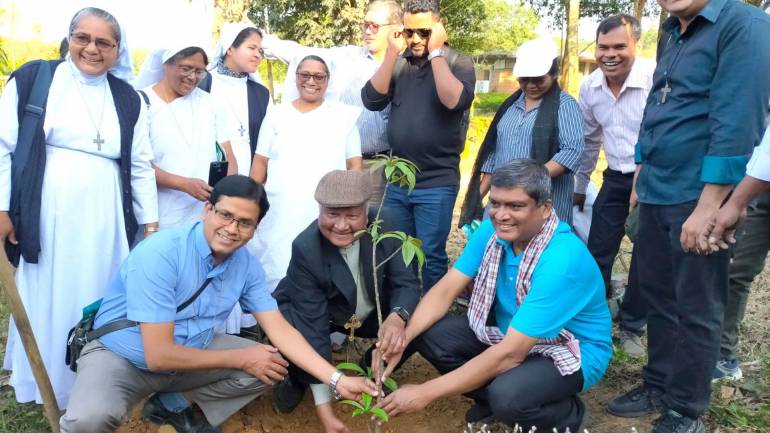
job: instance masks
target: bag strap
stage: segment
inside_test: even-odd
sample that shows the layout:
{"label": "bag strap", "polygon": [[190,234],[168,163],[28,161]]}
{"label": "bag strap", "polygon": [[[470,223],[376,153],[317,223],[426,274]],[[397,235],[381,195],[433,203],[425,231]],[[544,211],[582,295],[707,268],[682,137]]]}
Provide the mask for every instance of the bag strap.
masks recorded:
{"label": "bag strap", "polygon": [[207,75],[199,82],[197,87],[204,91],[208,93],[210,93],[212,85],[212,75],[211,73],[207,71]]}
{"label": "bag strap", "polygon": [[138,90],[138,92],[141,96],[144,101],[146,106],[149,109],[151,107],[151,103],[148,96],[145,91],[142,90]]}
{"label": "bag strap", "polygon": [[[107,334],[115,331],[140,325],[140,322],[124,319],[114,321],[104,325],[99,328],[86,333],[86,341],[88,342],[101,337]],[[179,313],[195,301],[202,293],[206,287],[210,284],[214,277],[208,277],[203,283],[199,289],[186,301],[176,308],[176,312]]]}
{"label": "bag strap", "polygon": [[[46,103],[53,76],[51,66],[48,61],[40,61],[33,85],[23,112],[24,112],[19,129],[14,162],[18,167],[25,167],[30,154],[34,139],[44,115]],[[22,174],[23,170],[19,170],[15,173],[17,178],[12,179],[13,184],[20,182],[20,178]]]}

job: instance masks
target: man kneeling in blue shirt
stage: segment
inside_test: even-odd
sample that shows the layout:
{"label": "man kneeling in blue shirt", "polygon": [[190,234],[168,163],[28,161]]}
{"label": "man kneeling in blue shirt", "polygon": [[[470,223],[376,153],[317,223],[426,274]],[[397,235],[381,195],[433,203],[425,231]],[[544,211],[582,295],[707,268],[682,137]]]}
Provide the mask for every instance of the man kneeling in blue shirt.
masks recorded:
{"label": "man kneeling in blue shirt", "polygon": [[[217,184],[205,206],[202,221],[189,226],[159,232],[139,244],[123,262],[113,279],[97,315],[94,329],[125,318],[138,324],[112,332],[86,344],[78,361],[78,372],[66,412],[60,420],[62,432],[108,432],[116,430],[132,406],[153,393],[143,410],[144,417],[156,423],[171,424],[179,432],[218,432],[217,426],[286,375],[288,363],[279,352],[322,382],[329,383],[336,395],[354,399],[361,391],[374,392],[374,385],[361,379],[343,376],[312,349],[305,340],[282,316],[264,283],[264,274],[258,261],[242,248],[251,238],[268,205],[263,187],[246,176],[229,176]],[[224,334],[214,334],[214,328],[225,320],[236,303],[253,314],[275,347]],[[198,404],[206,419],[195,415],[189,401]],[[176,310],[203,288],[198,297],[184,309]]]}
{"label": "man kneeling in blue shirt", "polygon": [[[438,398],[464,393],[476,401],[466,414],[466,422],[503,422],[511,426],[518,425],[528,432],[534,426],[539,431],[581,431],[587,409],[577,394],[595,384],[603,375],[611,357],[611,319],[605,300],[603,280],[597,265],[585,246],[572,232],[568,225],[559,221],[552,209],[550,179],[546,168],[530,158],[511,162],[493,172],[488,220],[474,233],[454,266],[421,300],[406,329],[407,342],[414,340],[416,347],[443,375],[419,385],[404,385],[384,399],[381,406],[392,415],[420,410]],[[467,316],[446,314],[453,301],[475,277],[475,284]],[[398,362],[397,356],[386,359],[385,378]]]}

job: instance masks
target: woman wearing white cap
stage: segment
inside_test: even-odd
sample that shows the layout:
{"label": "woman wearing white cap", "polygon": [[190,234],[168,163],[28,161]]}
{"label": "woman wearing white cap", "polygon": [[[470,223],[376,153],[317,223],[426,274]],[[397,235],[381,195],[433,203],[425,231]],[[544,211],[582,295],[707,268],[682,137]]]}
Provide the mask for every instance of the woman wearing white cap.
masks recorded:
{"label": "woman wearing white cap", "polygon": [[156,50],[148,56],[135,83],[148,108],[149,135],[154,155],[152,162],[157,178],[159,222],[161,229],[172,228],[198,221],[212,189],[208,182],[210,164],[223,158],[217,155],[218,142],[229,148],[227,138],[221,132],[224,128],[223,113],[217,113],[213,97],[196,86],[206,75],[207,55],[203,49],[197,46],[178,46],[173,48]]}
{"label": "woman wearing white cap", "polygon": [[[81,309],[102,296],[116,268],[127,255],[139,223],[148,234],[157,230],[157,206],[155,178],[150,162],[152,153],[147,137],[146,113],[138,94],[124,81],[131,78],[131,62],[124,35],[114,16],[99,8],[86,8],[77,12],[70,22],[68,55],[63,62],[32,61],[14,72],[0,99],[0,241],[6,240],[21,252],[16,280],[60,408],[65,407],[75,376],[64,363],[68,330],[82,317]],[[19,402],[42,401],[15,326],[11,323],[4,368],[12,371],[11,382]],[[37,71],[49,66],[53,69],[44,114],[31,141],[23,143],[27,128],[20,128],[18,107],[29,102]]]}
{"label": "woman wearing white cap", "polygon": [[218,109],[226,118],[227,125],[224,134],[228,136],[232,150],[225,148],[230,166],[236,167],[237,174],[249,175],[253,155],[256,149],[257,139],[261,125],[270,105],[269,90],[259,83],[258,67],[263,57],[263,53],[261,45],[262,33],[250,23],[226,23],[221,30],[221,36],[208,69],[212,74],[201,83],[201,87],[212,94],[218,102]]}
{"label": "woman wearing white cap", "polygon": [[495,115],[479,151],[474,167],[473,174],[463,206],[461,224],[480,217],[481,201],[489,191],[491,174],[497,168],[514,159],[531,158],[545,165],[551,175],[553,190],[552,197],[554,209],[560,220],[572,224],[573,173],[578,167],[584,146],[583,121],[580,109],[574,98],[561,90],[557,82],[558,70],[557,48],[553,42],[547,39],[536,39],[525,42],[518,50],[513,72],[517,77],[520,89],[504,101]]}

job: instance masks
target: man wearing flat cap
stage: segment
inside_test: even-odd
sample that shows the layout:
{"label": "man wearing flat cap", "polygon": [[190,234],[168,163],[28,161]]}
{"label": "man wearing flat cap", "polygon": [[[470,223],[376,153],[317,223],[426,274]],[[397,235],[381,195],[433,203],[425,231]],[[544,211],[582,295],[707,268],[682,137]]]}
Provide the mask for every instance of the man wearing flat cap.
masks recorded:
{"label": "man wearing flat cap", "polygon": [[[420,292],[418,279],[411,269],[406,267],[400,257],[395,257],[377,270],[384,321],[379,329],[375,307],[371,237],[367,234],[355,236],[369,224],[367,204],[372,190],[370,176],[362,172],[337,170],[326,174],[320,181],[314,196],[319,205],[319,217],[297,236],[292,245],[292,254],[286,276],[281,280],[273,294],[283,315],[294,325],[320,355],[331,362],[332,355],[330,332],[350,333],[345,328],[346,323],[361,322],[361,327],[355,331],[355,335],[367,338],[379,338],[379,349],[382,354],[403,353],[406,360],[411,350],[406,349],[404,330],[407,322],[419,300]],[[319,417],[327,433],[350,431],[332,412],[329,387],[319,382],[293,364],[284,382],[279,385],[274,394],[277,410],[286,413],[291,412],[301,401],[307,387],[311,388]],[[377,244],[377,263],[381,262],[395,252],[399,246],[388,240]]]}

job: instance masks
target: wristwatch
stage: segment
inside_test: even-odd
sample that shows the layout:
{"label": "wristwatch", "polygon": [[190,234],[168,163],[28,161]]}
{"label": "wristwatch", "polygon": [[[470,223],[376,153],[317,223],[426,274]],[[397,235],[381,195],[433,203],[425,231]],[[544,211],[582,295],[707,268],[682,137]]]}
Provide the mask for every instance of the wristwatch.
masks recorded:
{"label": "wristwatch", "polygon": [[337,400],[341,400],[342,396],[337,389],[337,385],[339,381],[343,376],[343,373],[337,370],[331,377],[329,384],[330,389],[336,401]]}
{"label": "wristwatch", "polygon": [[427,57],[428,61],[430,61],[434,58],[439,57],[444,57],[445,54],[443,49],[442,48],[438,48],[433,50],[432,50]]}
{"label": "wristwatch", "polygon": [[401,307],[396,307],[392,309],[392,313],[393,312],[397,314],[399,318],[403,320],[405,324],[408,323],[408,322],[410,318],[410,314],[405,308]]}

